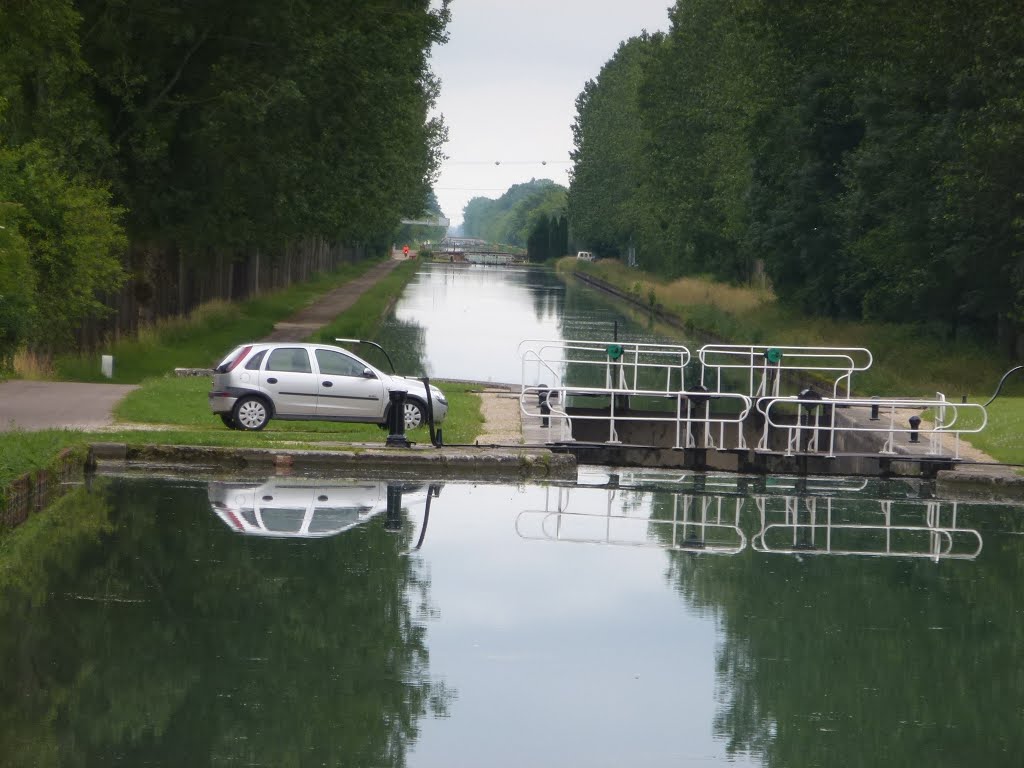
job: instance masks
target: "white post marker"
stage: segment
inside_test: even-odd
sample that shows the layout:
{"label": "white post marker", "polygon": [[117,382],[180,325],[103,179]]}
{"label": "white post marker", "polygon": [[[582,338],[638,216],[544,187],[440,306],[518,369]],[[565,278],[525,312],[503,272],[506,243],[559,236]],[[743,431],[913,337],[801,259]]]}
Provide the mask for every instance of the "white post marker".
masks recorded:
{"label": "white post marker", "polygon": [[108,378],[112,378],[113,374],[113,366],[114,360],[112,355],[101,355],[101,371],[104,377]]}

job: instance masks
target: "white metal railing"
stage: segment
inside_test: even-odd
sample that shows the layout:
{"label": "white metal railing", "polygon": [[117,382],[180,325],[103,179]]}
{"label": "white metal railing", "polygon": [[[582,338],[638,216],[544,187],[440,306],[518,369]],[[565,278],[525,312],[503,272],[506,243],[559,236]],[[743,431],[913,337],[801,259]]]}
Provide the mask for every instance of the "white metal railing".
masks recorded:
{"label": "white metal railing", "polygon": [[[845,398],[839,399],[786,397],[763,400],[758,405],[765,417],[763,433],[757,450],[768,451],[771,429],[781,430],[786,436],[785,454],[823,452],[830,457],[835,457],[837,440],[844,435],[873,434],[885,439],[879,454],[895,456],[897,440],[904,437],[908,440],[902,445],[903,452],[916,445],[927,446],[927,455],[944,456],[947,450],[945,438],[952,436],[952,458],[959,459],[960,435],[979,433],[987,425],[987,413],[983,405],[970,403],[960,404],[950,403],[944,399],[926,400],[910,398]],[[878,426],[865,425],[863,421],[839,419],[838,410],[852,408],[868,409],[877,414]],[[935,418],[931,423],[921,420],[918,414],[925,409],[934,410]],[[918,416],[919,424],[915,427],[909,423],[909,416]],[[927,444],[919,443],[922,437],[927,438]]]}
{"label": "white metal railing", "polygon": [[850,397],[853,373],[868,370],[873,361],[870,351],[864,348],[848,347],[817,347],[710,344],[697,351],[702,368],[701,384],[711,390],[718,392],[723,389],[723,371],[736,371],[742,373],[747,380],[747,394],[752,397],[778,397],[783,394],[782,379],[784,372],[796,372],[808,374],[833,374],[832,397]]}
{"label": "white metal railing", "polygon": [[531,339],[520,342],[518,350],[522,363],[522,383],[524,387],[533,382],[532,386],[546,385],[554,387],[592,387],[603,381],[603,387],[621,394],[630,394],[640,390],[654,390],[666,393],[685,388],[684,368],[690,362],[691,356],[688,348],[682,345],[576,340],[539,340]]}
{"label": "white metal railing", "polygon": [[[782,435],[787,457],[799,453],[820,453],[833,458],[843,437],[877,435],[880,455],[920,455],[960,457],[960,436],[980,432],[988,422],[983,405],[949,403],[941,392],[932,399],[904,398],[856,398],[851,396],[852,374],[869,369],[873,360],[869,350],[855,347],[813,347],[712,344],[700,348],[701,382],[687,389],[684,369],[691,360],[690,351],[682,345],[590,340],[528,340],[519,343],[522,371],[520,406],[523,415],[548,418],[553,442],[572,442],[574,422],[601,421],[608,426],[600,442],[621,445],[620,428],[632,422],[654,425],[658,433],[637,444],[658,444],[680,449],[746,450],[744,424],[753,406],[765,417],[757,450],[770,451],[772,437]],[[783,374],[830,375],[833,396],[820,397],[815,393],[783,394]],[[664,410],[630,411],[628,398],[651,398],[663,403]],[[588,413],[580,408],[570,415],[569,399],[594,398],[601,406]],[[871,420],[840,417],[839,408],[852,415],[859,409],[872,410]],[[924,423],[918,414],[930,409],[934,420]],[[726,384],[739,385],[738,391],[727,391]],[[918,416],[915,426],[907,422],[910,416]],[[716,400],[715,414],[707,403]],[[746,382],[735,381],[738,373]]]}
{"label": "white metal railing", "polygon": [[[735,401],[736,413],[713,414],[706,403],[707,395],[702,392],[675,391],[668,394],[660,390],[635,389],[628,392],[629,396],[673,398],[675,407],[673,412],[665,411],[663,417],[648,411],[640,413],[620,409],[616,398],[624,393],[620,390],[601,387],[523,387],[520,397],[521,413],[535,417],[538,412],[530,407],[537,400],[542,413],[546,411],[552,425],[556,423],[561,430],[560,441],[570,442],[574,440],[572,429],[573,421],[597,421],[608,422],[607,444],[621,444],[617,427],[625,423],[666,424],[674,431],[674,448],[702,448],[727,450],[747,448],[743,432],[743,425],[753,405],[751,398],[740,394],[723,393],[714,395],[720,401]],[[589,414],[578,412],[570,415],[567,409],[568,396],[609,397],[608,413]]]}
{"label": "white metal railing", "polygon": [[785,496],[780,521],[773,521],[780,511],[769,511],[770,497],[760,496],[754,499],[760,513],[761,530],[751,538],[751,546],[756,552],[779,554],[836,555],[863,555],[897,557],[940,559],[976,559],[984,544],[977,529],[960,527],[957,522],[957,503],[952,501],[945,523],[941,501],[924,502],[924,521],[897,520],[893,510],[894,500],[877,500],[879,510],[859,512],[860,520],[842,518],[844,511],[835,507],[848,499]]}

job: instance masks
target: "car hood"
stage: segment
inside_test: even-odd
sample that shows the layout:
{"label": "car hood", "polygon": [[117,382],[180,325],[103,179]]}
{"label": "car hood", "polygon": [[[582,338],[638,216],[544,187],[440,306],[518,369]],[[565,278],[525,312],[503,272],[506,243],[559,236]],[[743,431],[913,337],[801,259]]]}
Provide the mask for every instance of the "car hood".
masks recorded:
{"label": "car hood", "polygon": [[[398,389],[402,389],[411,394],[415,394],[425,398],[426,396],[426,388],[423,382],[415,378],[401,376],[389,375],[385,381],[385,384],[389,390]],[[437,389],[435,386],[431,389]]]}

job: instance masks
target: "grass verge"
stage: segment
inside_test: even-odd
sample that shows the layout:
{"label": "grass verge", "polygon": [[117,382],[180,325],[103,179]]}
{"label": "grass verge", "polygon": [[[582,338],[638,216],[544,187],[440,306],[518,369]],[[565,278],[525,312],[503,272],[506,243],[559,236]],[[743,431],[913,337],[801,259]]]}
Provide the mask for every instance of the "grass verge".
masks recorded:
{"label": "grass verge", "polygon": [[114,356],[114,374],[112,379],[103,378],[99,363],[99,353],[63,355],[54,360],[55,375],[59,380],[118,383],[138,383],[147,377],[160,376],[178,367],[212,367],[228,351],[240,342],[262,338],[271,332],[275,324],[302,309],[324,293],[357,277],[379,263],[378,259],[345,266],[333,272],[319,275],[311,281],[236,303],[214,301],[199,307],[187,317],[167,319],[141,329],[137,338],[116,341],[102,353]]}
{"label": "grass verge", "polygon": [[28,472],[53,468],[60,452],[66,447],[80,445],[83,441],[82,432],[71,430],[49,430],[34,432],[16,430],[4,434],[0,442],[0,489],[4,488],[11,482]]}

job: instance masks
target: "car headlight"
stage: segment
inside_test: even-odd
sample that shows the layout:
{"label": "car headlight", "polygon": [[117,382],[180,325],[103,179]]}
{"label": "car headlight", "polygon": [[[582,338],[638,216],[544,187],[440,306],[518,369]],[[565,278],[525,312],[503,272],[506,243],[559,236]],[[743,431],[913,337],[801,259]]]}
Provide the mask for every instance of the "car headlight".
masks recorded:
{"label": "car headlight", "polygon": [[439,390],[432,387],[431,392],[433,398],[443,404],[447,404],[447,400],[443,393]]}

